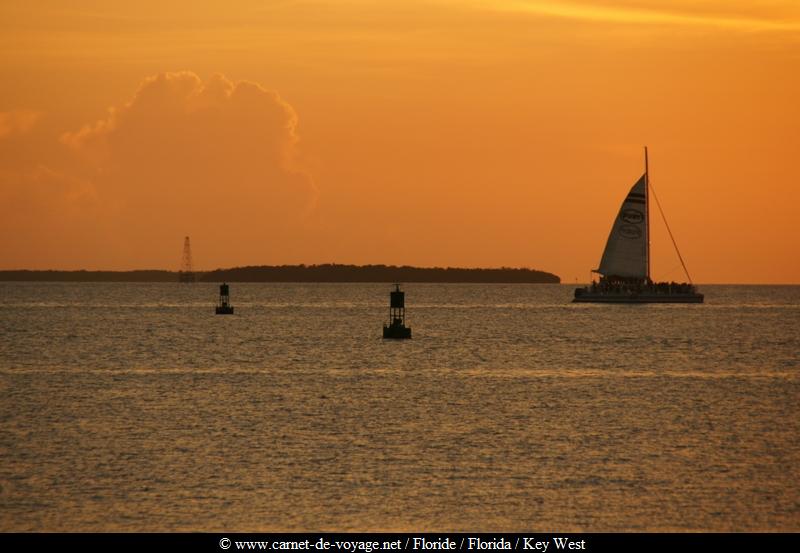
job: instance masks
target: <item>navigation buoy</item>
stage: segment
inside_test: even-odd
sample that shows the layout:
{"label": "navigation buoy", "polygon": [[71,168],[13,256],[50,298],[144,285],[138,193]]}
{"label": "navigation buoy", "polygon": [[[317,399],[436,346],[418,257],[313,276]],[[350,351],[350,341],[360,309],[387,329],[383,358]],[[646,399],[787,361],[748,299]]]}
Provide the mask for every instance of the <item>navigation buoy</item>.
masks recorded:
{"label": "navigation buoy", "polygon": [[405,317],[404,292],[400,291],[399,284],[395,284],[396,289],[390,292],[389,325],[383,325],[383,338],[396,339],[407,339],[411,338],[411,329],[405,326]]}
{"label": "navigation buoy", "polygon": [[232,305],[230,305],[229,292],[229,286],[224,282],[220,287],[220,293],[219,302],[216,308],[216,314],[234,314],[234,309]]}

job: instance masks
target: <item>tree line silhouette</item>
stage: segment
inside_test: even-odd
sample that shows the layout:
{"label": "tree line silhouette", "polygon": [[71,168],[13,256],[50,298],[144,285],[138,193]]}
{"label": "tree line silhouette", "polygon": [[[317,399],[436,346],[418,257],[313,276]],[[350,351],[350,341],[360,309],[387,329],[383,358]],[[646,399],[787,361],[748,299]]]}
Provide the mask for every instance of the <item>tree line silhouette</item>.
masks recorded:
{"label": "tree line silhouette", "polygon": [[[432,283],[560,283],[560,278],[552,273],[526,268],[443,268],[439,267],[425,268],[409,266],[377,265],[346,265],[334,264],[304,265],[296,265],[235,267],[195,273],[197,282],[409,282]],[[6,270],[0,272],[0,280],[11,281],[68,281],[91,282],[178,282],[178,272],[158,270],[114,271],[62,271]]]}

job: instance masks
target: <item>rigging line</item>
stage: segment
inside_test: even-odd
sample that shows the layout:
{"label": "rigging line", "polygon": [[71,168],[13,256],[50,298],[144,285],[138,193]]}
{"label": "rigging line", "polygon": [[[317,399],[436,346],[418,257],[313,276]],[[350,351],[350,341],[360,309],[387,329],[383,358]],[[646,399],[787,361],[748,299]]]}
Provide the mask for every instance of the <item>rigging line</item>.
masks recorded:
{"label": "rigging line", "polygon": [[655,189],[652,185],[648,177],[648,183],[653,193],[658,208],[667,229],[669,235],[674,246],[681,264],[687,277],[690,284],[693,284],[692,280],[690,276],[678,247],[665,216],[664,212],[662,208]]}

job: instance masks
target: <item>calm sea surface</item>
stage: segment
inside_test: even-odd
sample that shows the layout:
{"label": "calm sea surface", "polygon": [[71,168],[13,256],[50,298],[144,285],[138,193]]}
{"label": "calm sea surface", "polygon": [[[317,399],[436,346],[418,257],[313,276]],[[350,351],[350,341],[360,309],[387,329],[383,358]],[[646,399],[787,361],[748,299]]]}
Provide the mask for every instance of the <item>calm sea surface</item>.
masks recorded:
{"label": "calm sea surface", "polygon": [[232,284],[233,316],[214,316],[217,287],[211,284],[0,283],[0,531],[234,531],[348,530],[529,531],[800,531],[800,286],[703,286],[706,305],[570,305],[571,285],[405,285],[412,341],[382,341],[381,324],[388,314],[388,284]]}

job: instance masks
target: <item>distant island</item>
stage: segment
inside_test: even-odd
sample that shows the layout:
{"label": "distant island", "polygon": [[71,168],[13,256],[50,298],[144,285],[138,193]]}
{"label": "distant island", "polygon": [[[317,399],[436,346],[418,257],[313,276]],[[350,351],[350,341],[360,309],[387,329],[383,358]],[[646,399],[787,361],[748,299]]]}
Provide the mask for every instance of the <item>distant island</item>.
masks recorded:
{"label": "distant island", "polygon": [[[338,282],[345,283],[388,282],[455,283],[560,283],[560,278],[552,273],[526,268],[423,268],[409,266],[320,264],[315,265],[248,266],[193,273],[197,282]],[[175,271],[155,270],[107,271],[3,270],[0,274],[0,281],[54,281],[77,282],[179,282],[179,273]]]}

